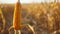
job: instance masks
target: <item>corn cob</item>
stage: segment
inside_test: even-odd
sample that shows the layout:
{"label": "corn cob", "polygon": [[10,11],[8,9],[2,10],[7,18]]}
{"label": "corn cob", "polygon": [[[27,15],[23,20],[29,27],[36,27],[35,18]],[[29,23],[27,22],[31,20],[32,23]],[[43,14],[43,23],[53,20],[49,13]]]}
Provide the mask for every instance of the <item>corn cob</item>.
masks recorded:
{"label": "corn cob", "polygon": [[13,21],[13,26],[15,30],[19,30],[21,27],[21,6],[19,2],[17,2],[15,6],[14,14]]}

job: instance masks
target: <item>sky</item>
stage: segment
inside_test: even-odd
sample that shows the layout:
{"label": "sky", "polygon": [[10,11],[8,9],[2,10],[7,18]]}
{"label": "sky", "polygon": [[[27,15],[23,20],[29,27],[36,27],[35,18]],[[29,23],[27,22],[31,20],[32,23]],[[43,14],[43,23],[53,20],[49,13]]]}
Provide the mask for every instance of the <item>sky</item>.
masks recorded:
{"label": "sky", "polygon": [[[20,0],[21,3],[35,3],[46,2],[55,1],[53,0]],[[0,0],[0,3],[16,3],[18,1],[16,0]]]}

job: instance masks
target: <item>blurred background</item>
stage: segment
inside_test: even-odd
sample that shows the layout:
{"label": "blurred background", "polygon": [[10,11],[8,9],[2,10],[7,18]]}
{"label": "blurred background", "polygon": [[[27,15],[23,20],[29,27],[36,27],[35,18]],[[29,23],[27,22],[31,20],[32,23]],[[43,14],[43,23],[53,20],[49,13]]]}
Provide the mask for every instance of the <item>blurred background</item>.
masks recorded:
{"label": "blurred background", "polygon": [[[34,29],[36,34],[60,34],[60,0],[20,0],[21,5],[22,9],[22,24],[30,24]],[[18,0],[0,0],[0,34],[9,34],[9,32],[12,34],[14,33],[14,29],[12,27],[11,31],[8,31],[8,29],[12,26],[13,22],[13,16],[14,12],[15,4],[17,1]],[[22,27],[21,32],[23,34],[33,34],[29,28],[30,27]]]}

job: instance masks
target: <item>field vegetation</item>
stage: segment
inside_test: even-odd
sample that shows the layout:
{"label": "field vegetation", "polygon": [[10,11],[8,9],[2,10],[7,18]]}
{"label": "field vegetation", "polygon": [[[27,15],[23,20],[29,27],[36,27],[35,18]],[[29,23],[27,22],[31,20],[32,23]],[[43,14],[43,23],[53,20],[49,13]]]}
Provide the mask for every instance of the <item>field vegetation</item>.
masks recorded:
{"label": "field vegetation", "polygon": [[[23,4],[21,5],[22,9],[22,23],[20,24],[30,24],[34,29],[36,34],[60,34],[60,3],[41,3],[39,4]],[[5,28],[1,27],[3,26],[2,21],[3,20],[0,13],[0,34],[6,34],[4,33],[8,34],[9,33],[8,30],[10,27],[11,25],[12,27],[13,22],[12,24],[13,19],[14,9],[15,5],[14,7],[15,4],[0,4],[0,8],[2,11],[2,13],[4,17],[6,23]],[[22,34],[32,34],[31,30],[29,29],[27,29],[28,27],[27,28],[25,27],[21,29]],[[4,30],[4,31],[1,30],[5,29]],[[14,32],[10,33],[13,34],[13,33]],[[13,29],[12,30],[13,32]],[[1,31],[2,31],[2,32],[1,33]]]}

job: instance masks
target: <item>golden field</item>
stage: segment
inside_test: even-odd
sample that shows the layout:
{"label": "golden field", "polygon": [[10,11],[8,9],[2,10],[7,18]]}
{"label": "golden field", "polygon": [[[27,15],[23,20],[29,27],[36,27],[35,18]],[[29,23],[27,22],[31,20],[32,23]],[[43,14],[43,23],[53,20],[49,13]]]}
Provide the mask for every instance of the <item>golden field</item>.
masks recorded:
{"label": "golden field", "polygon": [[[39,4],[21,4],[22,10],[22,23],[20,24],[31,24],[29,25],[33,26],[34,30],[35,30],[36,34],[60,34],[60,3],[41,3]],[[10,32],[4,32],[8,30],[11,25],[12,27],[13,15],[15,6],[14,5],[16,4],[0,4],[0,7],[2,10],[3,15],[5,19],[6,23],[3,33],[0,34],[6,34],[4,33],[8,34]],[[22,34],[32,34],[31,30],[28,29],[27,31],[28,26],[27,28],[25,27],[21,29]],[[1,26],[3,26],[1,18],[0,19],[0,21],[1,19],[0,24],[1,22],[0,31],[4,28]],[[1,16],[1,15],[0,14],[0,16]],[[13,32],[13,29],[12,30]]]}

